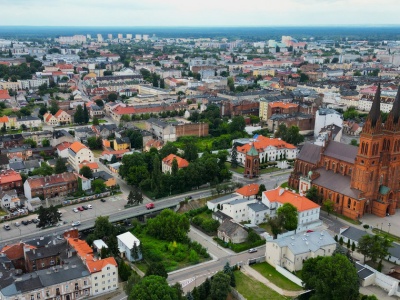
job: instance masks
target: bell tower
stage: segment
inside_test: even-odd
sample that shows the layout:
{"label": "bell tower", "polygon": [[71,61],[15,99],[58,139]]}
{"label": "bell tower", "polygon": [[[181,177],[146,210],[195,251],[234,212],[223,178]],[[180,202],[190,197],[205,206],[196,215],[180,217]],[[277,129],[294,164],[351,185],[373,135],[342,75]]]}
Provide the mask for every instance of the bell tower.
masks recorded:
{"label": "bell tower", "polygon": [[259,173],[259,169],[260,165],[259,160],[259,154],[257,150],[255,148],[253,144],[252,144],[250,149],[246,154],[244,175],[249,177],[250,178],[258,177]]}
{"label": "bell tower", "polygon": [[377,200],[377,192],[379,188],[379,177],[381,155],[383,144],[384,136],[381,118],[380,109],[381,88],[379,84],[368,116],[364,125],[360,138],[360,145],[355,159],[354,168],[351,179],[351,188],[357,189],[363,192],[362,194],[362,198],[366,198],[371,204],[373,200]]}

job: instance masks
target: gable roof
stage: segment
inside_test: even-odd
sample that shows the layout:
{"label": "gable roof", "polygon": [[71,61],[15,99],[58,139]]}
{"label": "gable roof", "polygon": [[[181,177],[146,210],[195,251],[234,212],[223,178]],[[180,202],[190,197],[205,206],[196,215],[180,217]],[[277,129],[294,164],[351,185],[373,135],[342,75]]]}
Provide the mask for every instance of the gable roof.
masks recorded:
{"label": "gable roof", "polygon": [[243,153],[247,153],[254,147],[258,152],[262,152],[268,147],[273,147],[279,149],[297,149],[294,145],[287,143],[281,139],[265,137],[261,135],[259,135],[252,143],[248,143],[242,146],[237,147],[237,151]]}
{"label": "gable roof", "polygon": [[86,146],[81,143],[77,141],[73,143],[72,143],[69,148],[70,149],[75,153],[77,153],[81,150],[88,147],[86,147]]}
{"label": "gable roof", "polygon": [[299,213],[300,212],[306,211],[312,209],[320,208],[320,206],[312,201],[305,197],[288,190],[278,187],[278,188],[271,190],[265,191],[264,194],[268,199],[271,202],[278,202],[282,204],[289,203],[296,207]]}
{"label": "gable roof", "polygon": [[353,163],[355,162],[355,158],[357,154],[358,150],[358,146],[353,146],[349,144],[346,144],[334,141],[330,141],[323,154],[325,156],[327,156],[335,158],[346,162]]}
{"label": "gable roof", "polygon": [[226,220],[218,227],[218,231],[224,232],[227,236],[231,236],[237,231],[243,231],[246,233],[248,232],[240,225],[231,220]]}
{"label": "gable roof", "polygon": [[317,145],[310,143],[305,143],[297,157],[298,160],[300,160],[314,164],[316,164],[319,162],[322,148],[322,146]]}
{"label": "gable roof", "polygon": [[124,233],[117,236],[117,240],[118,239],[125,245],[130,249],[132,249],[134,245],[135,242],[138,247],[140,244],[140,240],[133,235],[133,234],[128,231]]}
{"label": "gable roof", "polygon": [[71,145],[71,143],[69,142],[64,142],[62,143],[58,145],[57,144],[57,149],[58,151],[62,151],[69,148]]}
{"label": "gable roof", "polygon": [[176,155],[172,154],[170,154],[162,160],[163,162],[164,163],[170,166],[172,166],[173,160],[176,159],[178,166],[178,168],[183,168],[188,167],[189,163],[188,161]]}
{"label": "gable roof", "polygon": [[257,194],[259,189],[259,185],[255,183],[253,183],[244,186],[236,190],[236,193],[243,195],[245,197],[249,197]]}
{"label": "gable roof", "polygon": [[90,273],[95,273],[101,271],[102,271],[102,269],[108,265],[112,265],[117,266],[117,265],[116,261],[114,257],[107,257],[109,258],[105,258],[98,260],[88,260],[87,263],[87,267]]}
{"label": "gable roof", "polygon": [[349,227],[342,231],[341,231],[340,235],[341,235],[353,241],[358,242],[361,238],[362,236],[367,235],[371,235],[367,233],[367,232],[351,226],[349,226]]}

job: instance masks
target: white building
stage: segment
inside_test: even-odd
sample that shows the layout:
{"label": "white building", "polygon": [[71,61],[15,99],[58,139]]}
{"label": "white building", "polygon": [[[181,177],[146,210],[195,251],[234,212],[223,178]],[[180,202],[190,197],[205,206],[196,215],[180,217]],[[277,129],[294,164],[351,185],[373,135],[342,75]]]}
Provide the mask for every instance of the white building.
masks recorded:
{"label": "white building", "polygon": [[315,125],[314,130],[314,136],[317,136],[320,132],[322,128],[332,124],[339,126],[341,129],[343,126],[343,119],[342,115],[335,110],[327,108],[320,108],[316,113]]}
{"label": "white building", "polygon": [[250,149],[252,143],[259,154],[260,163],[264,163],[270,161],[274,161],[284,159],[295,159],[298,153],[298,149],[294,145],[287,143],[279,138],[271,138],[260,135],[255,140],[245,139],[241,139],[233,140],[233,144],[241,145],[237,147],[237,159],[240,164],[244,165],[246,156],[246,154]]}
{"label": "white building", "polygon": [[[368,112],[371,110],[372,104],[372,100],[364,98],[363,98],[358,101],[358,108],[359,110]],[[380,106],[380,110],[383,112],[388,113],[392,110],[393,106],[393,102],[387,101],[389,102],[382,102],[381,100]]]}
{"label": "white building", "polygon": [[17,119],[16,123],[17,127],[18,128],[24,125],[28,128],[40,127],[42,126],[42,122],[40,118],[31,116],[22,116],[21,118]]}
{"label": "white building", "polygon": [[[142,254],[140,250],[140,240],[138,239],[132,234],[129,231],[125,233],[117,236],[118,246],[120,252],[122,257],[126,258],[130,261],[134,261],[141,260],[142,258]],[[137,248],[137,258],[133,257],[133,255],[132,251],[134,247],[135,244]]]}
{"label": "white building", "polygon": [[4,191],[3,190],[0,194],[1,207],[5,209],[15,208],[21,204],[20,198],[19,198],[15,189],[14,190]]}
{"label": "white building", "polygon": [[336,247],[336,242],[327,232],[310,232],[303,234],[298,234],[272,240],[266,242],[266,261],[275,268],[277,266],[285,268],[291,272],[301,270],[303,266],[304,261],[310,258],[314,258],[320,256],[331,256]]}
{"label": "white building", "polygon": [[85,161],[91,163],[89,162],[94,162],[94,156],[92,151],[84,145],[82,143],[75,141],[77,142],[72,143],[68,149],[68,159],[70,164],[75,170],[79,172],[79,165],[83,162]]}

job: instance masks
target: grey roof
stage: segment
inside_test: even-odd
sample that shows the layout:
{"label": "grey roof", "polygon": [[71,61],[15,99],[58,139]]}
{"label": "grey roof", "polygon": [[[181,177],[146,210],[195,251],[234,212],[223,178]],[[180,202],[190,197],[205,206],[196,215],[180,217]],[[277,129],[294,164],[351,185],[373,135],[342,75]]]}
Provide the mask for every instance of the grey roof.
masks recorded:
{"label": "grey roof", "polygon": [[110,130],[108,131],[113,131],[117,129],[118,128],[116,124],[101,124],[98,126],[100,131],[104,130],[105,129]]}
{"label": "grey roof", "polygon": [[388,249],[389,255],[396,258],[400,258],[400,244],[396,243],[392,243],[392,247],[391,247]]}
{"label": "grey roof", "polygon": [[302,148],[297,158],[298,160],[302,160],[309,163],[316,164],[318,163],[320,159],[320,155],[322,148],[323,147],[310,143],[305,143]]}
{"label": "grey roof", "polygon": [[[67,131],[63,129],[61,130],[55,130],[53,133],[53,138],[57,138],[56,139],[60,138],[64,136],[68,137],[72,137],[72,135]],[[76,130],[80,129],[78,128],[76,129],[74,130]]]}
{"label": "grey roof", "polygon": [[226,203],[227,204],[231,205],[235,205],[247,202],[253,201],[254,200],[250,200],[246,198],[243,198],[239,199],[235,199],[231,201]]}
{"label": "grey roof", "polygon": [[359,199],[359,195],[361,194],[361,191],[350,187],[350,183],[351,179],[349,176],[344,176],[338,173],[334,173],[334,172],[330,170],[326,170],[325,168],[319,168],[315,170],[321,175],[312,181],[312,183],[317,185],[328,189],[345,195],[355,199]]}
{"label": "grey roof", "polygon": [[11,169],[12,169],[16,171],[24,170],[25,168],[24,163],[22,162],[13,162],[9,163],[10,170]]}
{"label": "grey roof", "polygon": [[358,148],[359,147],[334,141],[330,141],[323,154],[326,156],[332,157],[349,163],[354,163],[358,150]]}
{"label": "grey roof", "polygon": [[222,219],[223,221],[226,220],[231,219],[233,218],[229,216],[222,212],[223,211],[218,210],[214,212],[213,211],[213,215],[217,217],[218,219]]}
{"label": "grey roof", "polygon": [[341,233],[341,235],[353,241],[354,241],[358,242],[361,238],[362,236],[367,235],[371,235],[364,231],[351,226],[349,226],[346,230]]}
{"label": "grey roof", "polygon": [[20,291],[22,293],[37,289],[42,288],[42,284],[39,277],[31,277],[33,278],[29,278],[29,280],[17,281],[15,283],[16,290]]}
{"label": "grey roof", "polygon": [[146,122],[157,125],[158,126],[164,128],[170,125],[170,124],[164,121],[154,118],[149,118]]}
{"label": "grey roof", "polygon": [[311,252],[309,251],[315,252],[322,247],[337,244],[330,234],[321,232],[311,232],[304,234],[298,234],[281,238],[271,241],[272,242],[276,243],[281,247],[288,247],[294,255]]}
{"label": "grey roof", "polygon": [[238,198],[242,198],[242,196],[237,194],[227,194],[229,195],[225,195],[215,199],[208,201],[209,202],[214,204],[218,204],[219,203],[224,202],[231,199],[233,200]]}
{"label": "grey roof", "polygon": [[372,275],[373,273],[374,275],[374,272],[366,268],[362,269],[362,270],[358,272],[358,276],[360,279],[364,279]]}
{"label": "grey roof", "polygon": [[27,257],[31,260],[41,259],[47,257],[55,256],[59,254],[63,250],[66,248],[65,241],[64,243],[53,245],[49,247],[44,247],[36,249],[33,249],[25,252]]}
{"label": "grey roof", "polygon": [[104,171],[100,171],[98,172],[94,172],[93,174],[93,178],[102,178],[103,180],[107,180],[111,178],[113,178],[113,176]]}
{"label": "grey roof", "polygon": [[40,122],[40,118],[32,116],[24,116],[20,117],[17,121],[35,121],[39,120]]}
{"label": "grey roof", "polygon": [[40,166],[40,164],[38,160],[28,160],[24,162],[25,168],[29,169],[32,168],[39,168]]}
{"label": "grey roof", "polygon": [[237,231],[245,231],[247,234],[247,231],[240,225],[236,223],[231,220],[226,220],[218,227],[218,231],[221,231],[226,233],[226,235],[231,236]]}
{"label": "grey roof", "polygon": [[44,247],[52,243],[50,242],[54,240],[54,237],[50,236],[43,236],[45,237],[35,238],[31,240],[25,241],[25,243],[38,248]]}
{"label": "grey roof", "polygon": [[259,203],[252,203],[247,205],[249,209],[254,210],[252,211],[259,212],[264,211],[269,209],[270,208],[263,203],[257,202]]}
{"label": "grey roof", "polygon": [[319,108],[318,112],[320,116],[321,115],[333,114],[337,114],[340,115],[340,113],[333,109],[329,108]]}

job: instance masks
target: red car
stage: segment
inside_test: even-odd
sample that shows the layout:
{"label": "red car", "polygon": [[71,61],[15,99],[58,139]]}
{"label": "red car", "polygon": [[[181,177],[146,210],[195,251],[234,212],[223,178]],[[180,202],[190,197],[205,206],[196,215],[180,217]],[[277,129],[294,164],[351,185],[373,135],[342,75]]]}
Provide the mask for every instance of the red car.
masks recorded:
{"label": "red car", "polygon": [[76,208],[80,211],[84,211],[85,210],[81,207]]}

